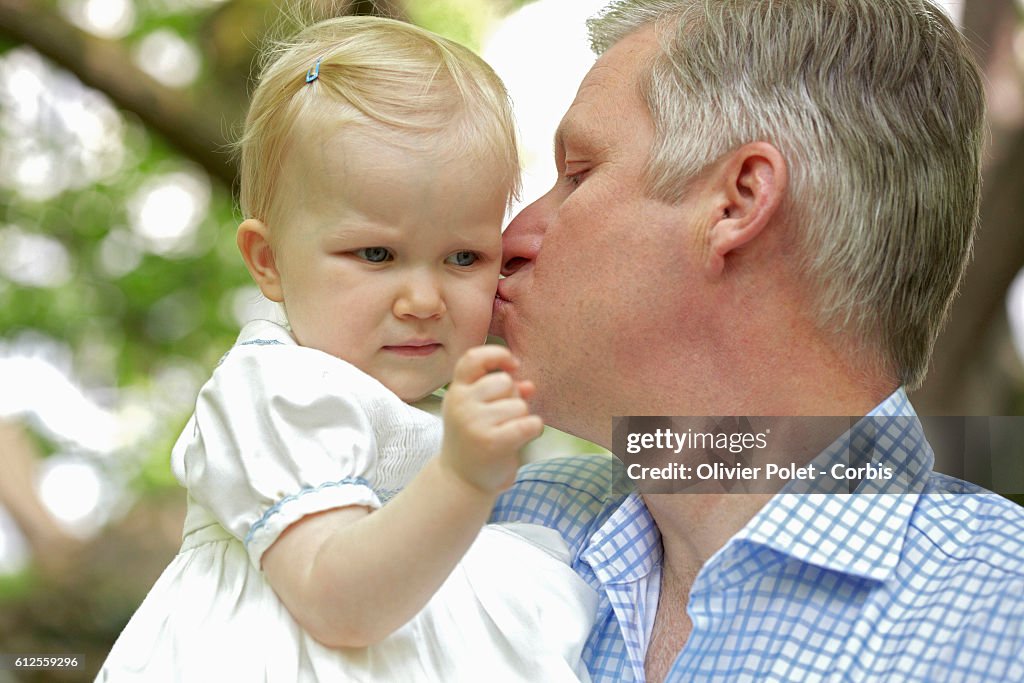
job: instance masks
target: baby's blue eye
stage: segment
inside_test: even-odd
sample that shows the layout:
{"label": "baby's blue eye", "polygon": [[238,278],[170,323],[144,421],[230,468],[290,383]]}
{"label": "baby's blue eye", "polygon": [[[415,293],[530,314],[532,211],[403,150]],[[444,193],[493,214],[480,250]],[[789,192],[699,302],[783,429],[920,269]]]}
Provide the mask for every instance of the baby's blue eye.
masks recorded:
{"label": "baby's blue eye", "polygon": [[472,251],[462,250],[452,254],[446,259],[446,263],[462,267],[467,267],[473,265],[479,258],[478,254]]}
{"label": "baby's blue eye", "polygon": [[393,258],[390,250],[384,247],[370,247],[356,250],[355,253],[358,257],[371,263],[382,263]]}

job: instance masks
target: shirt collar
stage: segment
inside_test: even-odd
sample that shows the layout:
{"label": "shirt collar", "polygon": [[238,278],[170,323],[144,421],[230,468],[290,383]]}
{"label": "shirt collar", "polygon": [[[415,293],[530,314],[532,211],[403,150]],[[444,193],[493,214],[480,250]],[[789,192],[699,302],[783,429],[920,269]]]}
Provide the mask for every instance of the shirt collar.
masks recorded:
{"label": "shirt collar", "polygon": [[660,565],[663,553],[660,532],[639,494],[635,492],[630,494],[592,537],[588,545],[581,554],[582,559],[587,562],[602,585],[635,582],[648,576]]}
{"label": "shirt collar", "polygon": [[767,547],[805,562],[835,571],[881,581],[889,577],[899,562],[907,529],[918,498],[931,472],[934,456],[925,438],[922,426],[901,387],[886,399],[813,461],[821,467],[829,467],[831,463],[883,463],[895,471],[892,479],[885,481],[862,481],[852,493],[792,493],[785,489],[773,497],[729,543],[745,541]]}
{"label": "shirt collar", "polygon": [[[862,481],[854,493],[795,493],[784,490],[774,496],[716,556],[744,541],[773,549],[778,552],[827,569],[880,581],[889,577],[899,562],[908,525],[920,491],[930,475],[934,458],[916,414],[903,388],[899,388],[813,460],[821,468],[832,462],[884,462],[895,470],[893,486],[887,489],[875,481]],[[581,555],[603,585],[638,581],[650,575],[660,564],[663,552],[658,528],[638,493],[632,493],[597,531]]]}

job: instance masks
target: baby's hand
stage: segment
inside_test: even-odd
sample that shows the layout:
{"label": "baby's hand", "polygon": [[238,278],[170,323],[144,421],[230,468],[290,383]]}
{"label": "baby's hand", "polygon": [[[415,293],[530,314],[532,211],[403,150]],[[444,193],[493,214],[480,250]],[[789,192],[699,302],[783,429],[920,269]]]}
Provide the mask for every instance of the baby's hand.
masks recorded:
{"label": "baby's hand", "polygon": [[511,374],[518,368],[518,362],[506,348],[494,344],[469,349],[457,362],[452,380],[443,402],[444,430],[441,461],[466,482],[488,493],[497,493],[511,485],[520,464],[519,449],[542,433],[543,423],[538,416],[530,414],[525,398],[533,392],[532,382],[515,380]]}

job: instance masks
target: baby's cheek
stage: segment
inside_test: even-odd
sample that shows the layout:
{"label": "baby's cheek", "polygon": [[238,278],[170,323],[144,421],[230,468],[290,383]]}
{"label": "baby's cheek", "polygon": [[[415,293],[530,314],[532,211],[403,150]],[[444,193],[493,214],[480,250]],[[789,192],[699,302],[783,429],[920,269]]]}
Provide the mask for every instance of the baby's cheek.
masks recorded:
{"label": "baby's cheek", "polygon": [[467,349],[485,342],[491,319],[496,288],[480,287],[471,292],[467,292],[461,299],[457,315],[452,316],[460,339]]}

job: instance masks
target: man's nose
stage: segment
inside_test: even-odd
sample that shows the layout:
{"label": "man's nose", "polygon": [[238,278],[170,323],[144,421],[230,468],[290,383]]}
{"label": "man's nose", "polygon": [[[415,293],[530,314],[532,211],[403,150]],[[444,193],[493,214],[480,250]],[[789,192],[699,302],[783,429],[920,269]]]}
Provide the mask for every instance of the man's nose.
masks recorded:
{"label": "man's nose", "polygon": [[513,219],[504,232],[502,238],[502,264],[501,273],[505,276],[512,275],[533,262],[540,250],[546,228],[542,197],[524,209]]}

